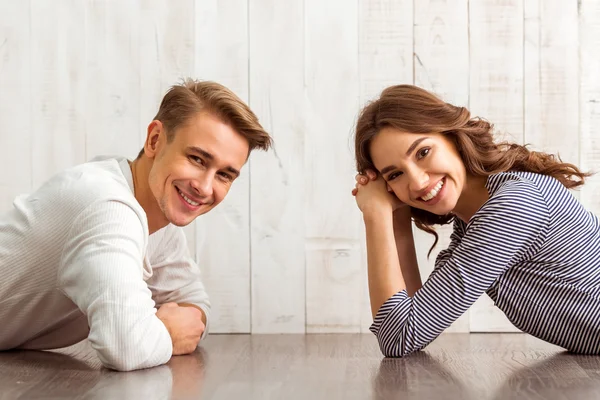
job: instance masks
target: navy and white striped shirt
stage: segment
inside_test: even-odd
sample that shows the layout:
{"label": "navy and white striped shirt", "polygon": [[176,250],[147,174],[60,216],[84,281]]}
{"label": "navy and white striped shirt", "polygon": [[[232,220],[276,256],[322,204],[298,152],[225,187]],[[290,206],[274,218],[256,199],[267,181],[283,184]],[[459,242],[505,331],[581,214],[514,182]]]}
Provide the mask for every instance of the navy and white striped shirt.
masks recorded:
{"label": "navy and white striped shirt", "polygon": [[437,256],[434,270],[428,279],[411,299],[403,289],[386,301],[379,310],[370,329],[377,336],[383,355],[395,357],[402,356],[425,347],[467,310],[483,293],[487,293],[513,324],[524,332],[574,352],[589,354],[600,354],[600,223],[598,218],[584,208],[560,182],[549,176],[525,172],[505,172],[488,177],[486,185],[490,197],[467,224],[456,217],[450,245]]}

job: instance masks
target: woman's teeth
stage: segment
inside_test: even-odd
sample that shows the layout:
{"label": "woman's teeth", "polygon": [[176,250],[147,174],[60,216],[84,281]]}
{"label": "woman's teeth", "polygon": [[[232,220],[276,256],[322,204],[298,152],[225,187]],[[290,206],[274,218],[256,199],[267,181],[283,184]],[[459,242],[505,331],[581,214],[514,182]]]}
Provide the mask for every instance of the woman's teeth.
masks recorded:
{"label": "woman's teeth", "polygon": [[190,199],[178,189],[179,194],[183,197],[185,201],[189,203],[190,205],[194,206],[198,206],[200,203],[194,201]]}
{"label": "woman's teeth", "polygon": [[422,200],[427,201],[428,201],[432,199],[437,196],[437,195],[443,186],[443,180],[440,180],[436,186],[427,194],[426,195],[421,197]]}

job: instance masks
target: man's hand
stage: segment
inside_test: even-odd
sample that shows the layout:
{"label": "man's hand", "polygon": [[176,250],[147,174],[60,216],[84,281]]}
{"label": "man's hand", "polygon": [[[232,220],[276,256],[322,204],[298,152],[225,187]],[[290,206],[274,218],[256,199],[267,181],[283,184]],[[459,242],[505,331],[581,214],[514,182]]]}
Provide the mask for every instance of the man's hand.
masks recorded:
{"label": "man's hand", "polygon": [[160,307],[156,314],[166,327],[171,337],[173,346],[173,355],[179,355],[192,353],[195,349],[205,329],[205,325],[203,321],[203,313],[198,309],[194,307],[181,307],[175,303],[166,303]]}

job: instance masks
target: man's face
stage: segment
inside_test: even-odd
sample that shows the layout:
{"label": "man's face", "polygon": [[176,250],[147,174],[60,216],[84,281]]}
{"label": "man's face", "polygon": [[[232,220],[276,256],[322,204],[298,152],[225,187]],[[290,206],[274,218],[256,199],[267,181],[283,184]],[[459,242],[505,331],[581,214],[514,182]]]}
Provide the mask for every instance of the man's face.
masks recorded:
{"label": "man's face", "polygon": [[245,138],[219,119],[208,112],[200,112],[183,125],[177,128],[172,142],[168,143],[163,124],[154,124],[148,140],[155,140],[155,151],[152,155],[154,159],[149,176],[149,187],[166,219],[177,226],[184,226],[190,223],[197,217],[211,210],[223,200],[247,159],[249,151],[249,144]]}

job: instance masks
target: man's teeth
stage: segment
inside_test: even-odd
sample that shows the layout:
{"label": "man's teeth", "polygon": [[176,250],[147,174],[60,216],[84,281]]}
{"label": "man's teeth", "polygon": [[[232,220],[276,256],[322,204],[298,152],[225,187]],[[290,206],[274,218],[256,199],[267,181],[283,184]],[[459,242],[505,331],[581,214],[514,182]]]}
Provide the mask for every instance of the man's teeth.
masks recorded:
{"label": "man's teeth", "polygon": [[190,199],[178,189],[179,194],[191,205],[194,206],[198,206],[200,203],[194,201]]}
{"label": "man's teeth", "polygon": [[439,192],[443,186],[443,182],[442,180],[438,182],[438,183],[429,193],[424,196],[421,197],[422,200],[427,201],[428,201],[434,198]]}

